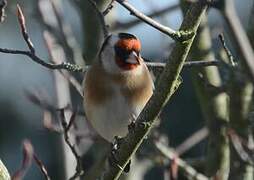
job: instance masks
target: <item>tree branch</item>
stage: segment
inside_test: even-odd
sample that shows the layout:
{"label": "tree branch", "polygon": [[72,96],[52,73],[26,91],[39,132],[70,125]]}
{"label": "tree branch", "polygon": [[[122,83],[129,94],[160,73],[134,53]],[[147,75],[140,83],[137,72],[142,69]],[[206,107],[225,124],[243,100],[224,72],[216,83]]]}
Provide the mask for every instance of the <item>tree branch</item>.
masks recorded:
{"label": "tree branch", "polygon": [[19,5],[17,5],[17,14],[21,31],[22,33],[23,38],[29,48],[29,51],[17,50],[4,48],[0,48],[0,52],[10,54],[18,54],[28,56],[30,59],[39,64],[50,69],[65,69],[69,71],[78,72],[82,72],[83,70],[80,66],[73,64],[64,62],[60,64],[56,64],[48,63],[43,60],[35,54],[35,50],[32,42],[30,39],[30,38],[26,29],[25,18],[21,9]]}
{"label": "tree branch", "polygon": [[251,44],[243,27],[235,10],[234,3],[232,0],[219,0],[216,5],[221,12],[229,28],[230,32],[232,36],[233,44],[234,45],[237,52],[242,60],[241,64],[245,67],[252,83],[254,83],[254,61],[253,63],[254,52],[251,46]]}
{"label": "tree branch", "polygon": [[51,178],[49,176],[46,168],[42,161],[38,158],[38,157],[34,152],[33,157],[33,158],[39,168],[45,179],[46,180],[50,180]]}
{"label": "tree branch", "polygon": [[67,123],[64,113],[64,109],[61,109],[60,112],[60,117],[62,128],[64,129],[63,133],[64,137],[64,139],[66,143],[69,147],[70,148],[72,153],[75,157],[77,165],[76,166],[76,170],[75,174],[71,177],[70,178],[69,180],[75,180],[76,178],[82,176],[84,172],[83,170],[81,157],[77,152],[75,146],[70,141],[69,136],[69,132],[71,125],[72,125],[75,118],[75,113],[73,113],[70,119],[69,123]]}
{"label": "tree branch", "polygon": [[156,148],[166,157],[171,160],[175,160],[174,161],[180,168],[182,170],[192,179],[199,180],[208,180],[208,178],[202,174],[196,171],[193,167],[189,165],[183,160],[181,158],[177,157],[177,154],[173,149],[169,148],[162,143],[158,141],[156,141],[155,144]]}
{"label": "tree branch", "polygon": [[163,33],[174,39],[174,40],[181,41],[187,40],[193,36],[193,32],[189,31],[176,31],[168,27],[161,24],[149,17],[145,15],[139,11],[133,6],[130,4],[125,0],[116,0],[117,2],[127,9],[130,13],[130,14],[135,16],[142,21],[146,23]]}
{"label": "tree branch", "polygon": [[[93,0],[88,0],[88,1],[93,7],[97,14],[99,19],[102,26],[104,37],[104,38],[108,37],[109,34],[108,27],[106,24],[104,17],[104,14],[102,14],[107,12],[101,12],[98,8],[95,1]],[[113,2],[114,1],[110,2],[113,3]]]}
{"label": "tree branch", "polygon": [[5,13],[5,8],[7,5],[7,0],[0,0],[0,23],[3,22],[6,16]]}
{"label": "tree branch", "polygon": [[[193,35],[191,39],[187,41],[183,42],[177,42],[170,56],[163,72],[157,81],[156,85],[156,89],[154,93],[141,113],[133,126],[129,131],[128,135],[124,138],[122,143],[120,145],[119,149],[115,152],[115,156],[117,160],[117,166],[112,166],[100,175],[106,180],[114,180],[118,179],[124,168],[129,161],[131,157],[137,150],[151,129],[156,119],[163,108],[172,95],[175,91],[176,86],[178,78],[188,54],[193,41],[195,35]],[[180,28],[180,31],[189,31],[196,32],[202,17],[208,7],[205,1],[198,1],[197,3],[193,3],[186,15]]]}
{"label": "tree branch", "polygon": [[[127,22],[120,22],[118,21],[114,22],[112,27],[111,28],[112,30],[121,29],[127,29],[137,25],[143,22],[143,21],[139,19],[134,19],[136,20],[132,20]],[[173,4],[175,5],[171,5],[162,9],[151,13],[147,15],[148,17],[153,18],[161,16],[167,13],[172,12],[175,10],[177,10],[179,8],[179,4]]]}

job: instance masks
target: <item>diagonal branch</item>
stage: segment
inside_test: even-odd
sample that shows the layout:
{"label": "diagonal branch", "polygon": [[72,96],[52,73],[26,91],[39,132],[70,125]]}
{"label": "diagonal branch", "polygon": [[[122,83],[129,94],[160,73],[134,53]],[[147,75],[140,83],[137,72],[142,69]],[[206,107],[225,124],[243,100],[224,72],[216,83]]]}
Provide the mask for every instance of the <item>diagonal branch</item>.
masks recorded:
{"label": "diagonal branch", "polygon": [[43,163],[34,152],[33,157],[33,158],[40,170],[43,175],[45,180],[50,180],[51,179],[44,164]]}
{"label": "diagonal branch", "polygon": [[[111,28],[112,30],[121,29],[127,29],[137,25],[144,21],[142,21],[139,19],[134,19],[136,20],[132,20],[127,22],[122,22],[116,21]],[[147,15],[148,17],[153,18],[161,16],[167,13],[172,12],[178,9],[179,8],[179,4],[173,4],[175,5],[171,5],[162,9],[151,13]]]}
{"label": "diagonal branch", "polygon": [[161,142],[157,141],[155,143],[156,148],[163,154],[163,155],[171,160],[176,160],[174,161],[191,179],[202,180],[208,180],[208,178],[202,174],[196,171],[193,167],[188,164],[183,160],[181,158],[177,157],[177,154],[173,149],[169,148]]}
{"label": "diagonal branch", "polygon": [[130,13],[130,14],[135,16],[142,21],[146,23],[163,33],[176,40],[177,41],[182,41],[187,40],[193,36],[193,32],[187,31],[189,32],[181,31],[176,31],[168,27],[161,24],[149,17],[145,15],[139,11],[133,6],[130,4],[125,0],[116,0],[117,2],[127,9]]}
{"label": "diagonal branch", "polygon": [[[130,130],[128,134],[123,140],[120,145],[118,150],[113,154],[117,160],[117,166],[109,166],[111,167],[105,170],[107,171],[100,173],[104,180],[117,180],[121,174],[123,169],[128,163],[132,156],[137,150],[140,146],[143,141],[150,131],[158,116],[163,108],[175,91],[178,78],[188,54],[191,46],[193,42],[195,35],[193,35],[191,39],[187,41],[183,42],[177,42],[170,56],[163,72],[157,81],[156,85],[156,89],[153,95],[150,99],[145,107]],[[201,20],[201,19],[207,8],[207,5],[205,1],[197,1],[199,2],[193,3],[186,15],[180,28],[181,31],[189,31],[196,32]]]}

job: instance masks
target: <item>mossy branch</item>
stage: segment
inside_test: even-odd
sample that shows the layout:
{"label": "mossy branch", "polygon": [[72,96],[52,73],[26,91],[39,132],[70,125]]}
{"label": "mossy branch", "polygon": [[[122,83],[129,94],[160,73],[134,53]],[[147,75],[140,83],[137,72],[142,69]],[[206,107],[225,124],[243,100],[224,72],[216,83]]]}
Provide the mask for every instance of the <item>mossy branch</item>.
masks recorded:
{"label": "mossy branch", "polygon": [[[117,160],[117,166],[112,166],[104,171],[101,175],[103,180],[114,180],[118,179],[127,163],[128,163],[131,157],[137,150],[149,132],[159,114],[174,92],[176,83],[183,66],[184,62],[186,59],[195,36],[194,34],[189,40],[182,42],[177,42],[169,58],[165,68],[163,72],[159,78],[156,84],[156,90],[143,110],[137,119],[135,124],[130,129],[128,134],[123,140],[119,148],[115,153],[115,157]],[[201,18],[207,9],[207,5],[206,1],[200,1],[193,3],[189,10],[186,14],[182,24],[179,31],[189,31],[196,32],[201,20]]]}
{"label": "mossy branch", "polygon": [[[217,125],[221,122],[226,124],[228,120],[228,115],[226,94],[222,90],[225,88],[218,88],[223,86],[219,71],[217,67],[213,66],[214,67],[205,67],[198,71],[192,68],[191,71],[191,75],[197,96],[199,100],[201,110],[207,126],[209,130],[209,134],[206,157],[206,175],[209,177],[214,176],[216,173],[216,178],[223,180],[227,180],[229,172],[229,147],[228,138],[226,133],[225,126]],[[208,61],[216,57],[212,51],[212,42],[207,20],[207,16],[204,16],[199,27],[198,33],[193,44],[192,49],[191,59],[202,58],[200,59],[205,59]],[[216,88],[212,88],[206,85],[207,84],[217,87]],[[200,80],[199,73],[201,73],[203,80]],[[181,1],[185,2],[184,0]]]}

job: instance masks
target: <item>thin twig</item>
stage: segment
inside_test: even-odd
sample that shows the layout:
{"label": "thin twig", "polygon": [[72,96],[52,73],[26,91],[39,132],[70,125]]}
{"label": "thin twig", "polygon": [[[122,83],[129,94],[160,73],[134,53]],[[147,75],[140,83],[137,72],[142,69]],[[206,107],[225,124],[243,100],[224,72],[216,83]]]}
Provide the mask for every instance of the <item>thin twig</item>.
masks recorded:
{"label": "thin twig", "polygon": [[248,165],[254,166],[254,160],[247,152],[244,148],[243,145],[247,143],[244,143],[242,138],[238,135],[236,133],[233,129],[228,129],[227,134],[228,132],[228,136],[229,136],[233,146],[238,155],[242,162],[243,161],[245,163],[250,164]]}
{"label": "thin twig", "polygon": [[186,152],[201,141],[205,139],[208,135],[209,133],[207,128],[205,127],[202,128],[196,132],[194,133],[189,137],[182,143],[175,148],[177,153],[178,153],[179,156],[184,153]]}
{"label": "thin twig", "polygon": [[49,15],[45,8],[41,7],[42,5],[43,7],[42,2],[39,1],[39,4],[38,4],[43,23],[50,30],[61,44],[65,51],[68,58],[69,56],[71,60],[73,60],[78,64],[84,64],[84,60],[82,56],[82,52],[80,47],[73,33],[71,26],[64,20],[64,16],[63,11],[62,12],[60,6],[59,2],[57,5],[56,1],[50,0],[49,1],[51,2],[49,2],[53,10],[52,16],[53,14],[56,18],[57,22],[56,25],[59,27],[54,26],[55,24],[51,24],[46,20]]}
{"label": "thin twig", "polygon": [[4,48],[0,48],[0,52],[10,54],[18,54],[28,56],[30,59],[39,64],[50,69],[64,69],[69,71],[78,72],[82,72],[83,70],[80,66],[73,64],[64,62],[60,64],[56,64],[48,63],[46,62],[35,54],[35,51],[33,45],[27,32],[25,22],[25,18],[20,7],[20,6],[17,5],[17,9],[19,22],[23,37],[26,43],[29,48],[29,51],[17,50]]}
{"label": "thin twig", "polygon": [[[184,68],[195,68],[210,66],[216,66],[220,64],[220,61],[216,60],[208,60],[210,61],[205,60],[201,60],[199,61],[188,61],[184,63]],[[153,69],[163,69],[165,67],[166,63],[156,62],[145,62],[148,67],[148,68]]]}
{"label": "thin twig", "polygon": [[0,0],[0,23],[3,22],[6,16],[5,11],[5,9],[7,5],[7,0]]}
{"label": "thin twig", "polygon": [[60,112],[60,118],[62,127],[64,130],[64,139],[66,143],[69,147],[71,150],[71,151],[75,157],[77,165],[76,163],[76,170],[75,174],[68,180],[73,180],[77,178],[78,177],[82,176],[84,172],[83,171],[82,162],[81,157],[76,150],[75,145],[74,145],[70,142],[69,135],[70,126],[73,122],[73,120],[69,122],[69,124],[67,123],[64,113],[64,109],[61,109]]}
{"label": "thin twig", "polygon": [[[136,20],[132,20],[127,22],[122,22],[116,21],[111,28],[112,30],[121,29],[127,29],[137,25],[144,22],[139,19],[134,19]],[[179,4],[174,4],[176,5],[171,5],[162,9],[151,13],[147,15],[148,17],[153,18],[158,17],[170,12],[174,12],[173,11],[178,9],[179,8]]]}
{"label": "thin twig", "polygon": [[175,160],[173,161],[178,164],[179,168],[180,168],[189,176],[194,179],[199,180],[208,180],[208,178],[202,174],[196,171],[192,166],[188,165],[185,161],[178,157],[177,158],[177,153],[172,149],[166,146],[162,143],[158,141],[156,141],[155,144],[156,147],[163,155],[171,160]]}
{"label": "thin twig", "polygon": [[254,82],[254,65],[253,61],[254,53],[253,49],[252,49],[250,41],[243,26],[242,25],[240,20],[237,14],[236,10],[234,6],[234,1],[230,0],[220,0],[218,1],[217,2],[217,6],[224,17],[225,21],[229,28],[228,29],[232,38],[231,38],[233,46],[234,46],[236,51],[237,51],[238,59],[242,60],[240,61],[239,61],[244,67],[249,76],[253,84]]}
{"label": "thin twig", "polygon": [[127,9],[130,13],[130,14],[135,16],[142,21],[148,24],[161,32],[178,41],[183,41],[188,39],[192,37],[193,36],[193,32],[184,32],[176,31],[168,27],[161,24],[149,17],[145,15],[139,11],[133,6],[130,4],[125,0],[116,0],[117,2]]}
{"label": "thin twig", "polygon": [[44,60],[34,54],[33,55],[30,51],[16,50],[12,49],[0,48],[0,52],[10,54],[16,54],[28,56],[30,59],[39,64],[47,68],[55,70],[60,69],[64,69],[69,71],[78,72],[83,72],[83,68],[82,68],[79,66],[74,64],[68,63],[62,62],[64,63],[58,64],[54,64],[45,62]]}
{"label": "thin twig", "polygon": [[28,34],[26,27],[26,23],[25,18],[21,9],[19,5],[17,3],[17,15],[21,31],[23,38],[25,41],[32,54],[35,54],[35,51],[34,46]]}
{"label": "thin twig", "polygon": [[103,16],[106,16],[113,8],[114,7],[113,4],[115,0],[111,0],[111,1],[103,12],[102,11]]}
{"label": "thin twig", "polygon": [[39,168],[45,179],[46,180],[50,180],[51,178],[49,176],[46,168],[42,161],[38,158],[38,157],[34,152],[33,157],[33,158]]}
{"label": "thin twig", "polygon": [[223,34],[219,34],[219,36],[218,36],[223,47],[223,48],[225,51],[227,55],[230,62],[230,63],[233,67],[237,65],[236,64],[233,56],[226,44]]}
{"label": "thin twig", "polygon": [[[79,82],[68,72],[66,71],[62,71],[64,70],[59,69],[60,74],[66,79],[67,79],[70,84],[74,87],[82,98],[83,98],[83,89]],[[49,32],[45,31],[44,31],[43,35],[47,49],[52,61],[56,63],[57,63],[52,51],[53,49],[53,39]],[[84,69],[83,70],[84,72]]]}
{"label": "thin twig", "polygon": [[28,140],[24,140],[23,143],[23,157],[22,164],[19,170],[16,171],[12,177],[12,180],[22,180],[26,174],[32,163],[34,150],[32,145],[30,141]]}

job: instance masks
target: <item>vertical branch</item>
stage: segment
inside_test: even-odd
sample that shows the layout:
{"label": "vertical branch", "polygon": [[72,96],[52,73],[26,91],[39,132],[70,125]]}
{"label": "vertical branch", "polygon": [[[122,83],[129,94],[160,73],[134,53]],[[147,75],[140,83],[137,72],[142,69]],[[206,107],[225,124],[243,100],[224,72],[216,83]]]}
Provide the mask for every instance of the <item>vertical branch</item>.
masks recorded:
{"label": "vertical branch", "polygon": [[[100,21],[97,13],[92,4],[86,0],[82,0],[78,2],[78,7],[80,8],[82,24],[83,24],[84,44],[83,54],[84,54],[86,61],[87,64],[91,64],[91,63],[95,57],[96,53],[98,52],[100,43],[102,36],[102,31]],[[108,0],[93,0],[96,2],[99,9],[106,3],[110,1]]]}
{"label": "vertical branch", "polygon": [[5,8],[7,5],[7,0],[0,0],[0,23],[4,21],[6,15],[5,14]]}
{"label": "vertical branch", "polygon": [[[191,75],[195,90],[199,100],[202,113],[206,121],[207,126],[209,130],[209,135],[207,153],[206,174],[210,177],[216,175],[218,179],[223,180],[227,180],[229,172],[229,148],[228,139],[226,134],[226,130],[225,126],[220,126],[221,122],[224,122],[224,125],[228,120],[226,94],[224,93],[217,94],[213,93],[209,89],[200,79],[197,74],[201,72],[203,77],[206,82],[215,86],[220,87],[222,83],[218,68],[214,66],[215,67],[205,67],[197,71],[196,69],[191,69]],[[191,59],[200,59],[211,60],[215,58],[214,54],[212,51],[212,42],[210,33],[209,28],[207,22],[207,16],[204,16],[199,27],[199,29],[192,48]]]}
{"label": "vertical branch", "polygon": [[[55,85],[57,102],[57,107],[66,107],[72,104],[71,99],[69,83],[66,80],[60,73],[60,72],[55,71],[54,74]],[[76,161],[76,160],[67,144],[66,145],[65,141],[63,137],[61,140],[64,160],[63,158],[64,164],[64,170],[66,178],[70,178],[76,171],[75,167]],[[60,46],[54,45],[54,41],[53,37],[49,38],[45,38],[46,43],[48,48],[49,54],[51,58],[54,63],[59,62],[59,58],[63,61],[65,61],[66,60],[65,55],[62,48]],[[65,112],[65,118],[69,120],[71,116],[71,111],[67,110]],[[74,138],[72,135],[70,138],[72,142],[75,142]]]}
{"label": "vertical branch", "polygon": [[[251,94],[253,90],[254,76],[254,61],[253,63],[254,52],[250,42],[237,14],[234,6],[234,2],[230,0],[225,0],[218,2],[219,8],[224,17],[229,28],[232,42],[238,56],[237,59],[239,63],[239,67],[232,69],[231,76],[229,83],[230,89],[229,87],[230,105],[230,123],[234,128],[237,133],[248,141],[250,133],[248,127],[248,119],[246,113],[248,113],[251,100]],[[240,162],[236,159],[237,155],[232,148],[231,165],[231,177],[238,179],[253,179],[253,168],[245,164],[240,164],[237,166],[234,165]],[[246,72],[248,73],[249,77],[246,77]],[[237,114],[234,110],[237,110]],[[251,80],[252,84],[249,82]],[[228,51],[227,49],[224,50]]]}
{"label": "vertical branch", "polygon": [[[228,84],[229,106],[229,122],[230,126],[236,133],[238,135],[242,138],[248,142],[250,142],[251,135],[249,125],[248,118],[251,106],[252,99],[253,87],[252,83],[248,81],[248,79],[245,74],[242,67],[233,63],[230,70],[230,78]],[[253,167],[242,161],[237,151],[234,146],[231,146],[231,155],[230,162],[231,160],[230,169],[230,174],[229,179],[244,180],[253,180]],[[224,49],[227,52],[228,58],[233,58],[230,52],[225,43],[223,35],[219,36]],[[234,59],[231,60],[234,62]]]}

